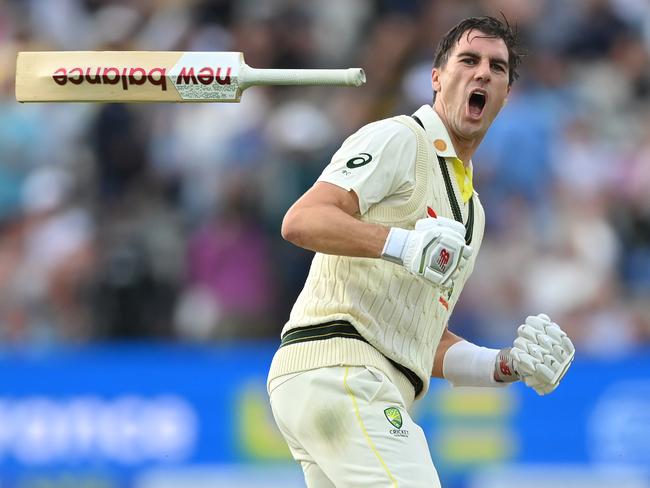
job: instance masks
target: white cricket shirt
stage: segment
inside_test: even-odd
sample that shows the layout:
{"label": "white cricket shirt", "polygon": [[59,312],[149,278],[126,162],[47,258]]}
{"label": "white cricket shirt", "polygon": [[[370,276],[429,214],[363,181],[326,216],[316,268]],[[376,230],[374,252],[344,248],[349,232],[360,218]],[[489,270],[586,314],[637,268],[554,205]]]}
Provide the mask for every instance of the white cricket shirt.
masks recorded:
{"label": "white cricket shirt", "polygon": [[[408,201],[415,183],[416,137],[408,127],[392,119],[385,119],[366,125],[346,139],[317,180],[327,182],[348,190],[354,191],[358,197],[361,216],[371,207],[379,202],[390,207],[400,205]],[[456,158],[456,154],[443,122],[430,105],[423,105],[415,114],[424,124],[438,155],[447,158]]]}

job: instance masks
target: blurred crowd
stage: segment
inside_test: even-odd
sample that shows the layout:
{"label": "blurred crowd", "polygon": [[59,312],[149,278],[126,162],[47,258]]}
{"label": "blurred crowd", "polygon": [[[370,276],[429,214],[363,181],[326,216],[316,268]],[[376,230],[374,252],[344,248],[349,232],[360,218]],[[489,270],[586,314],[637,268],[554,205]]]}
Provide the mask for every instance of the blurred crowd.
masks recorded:
{"label": "blurred crowd", "polygon": [[[430,76],[433,52],[439,38],[462,17],[486,14],[505,17],[517,28],[527,50],[521,77],[474,160],[475,185],[487,212],[486,236],[474,274],[450,323],[453,331],[484,344],[498,346],[511,342],[516,327],[528,313],[546,312],[563,325],[581,350],[606,355],[627,352],[650,342],[650,4],[645,0],[145,0],[0,0],[0,344],[32,346],[135,338],[200,341],[277,337],[307,272],[312,255],[281,240],[280,225],[285,211],[316,179],[342,141],[366,122],[415,110],[432,99]],[[15,52],[23,50],[107,50],[242,51],[249,65],[259,68],[364,67],[369,82],[362,88],[277,87],[249,89],[239,104],[18,104],[14,98]]]}

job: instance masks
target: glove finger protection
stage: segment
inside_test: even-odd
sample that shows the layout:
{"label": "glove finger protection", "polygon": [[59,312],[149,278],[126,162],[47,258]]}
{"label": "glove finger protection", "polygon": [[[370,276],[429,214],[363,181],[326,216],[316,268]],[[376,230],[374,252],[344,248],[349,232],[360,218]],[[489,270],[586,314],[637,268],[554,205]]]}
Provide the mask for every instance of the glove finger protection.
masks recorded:
{"label": "glove finger protection", "polygon": [[543,384],[551,384],[555,376],[555,372],[544,363],[537,363],[534,376]]}
{"label": "glove finger protection", "polygon": [[558,344],[561,344],[563,339],[566,335],[557,325],[558,324],[552,324],[551,326],[546,328],[546,334],[550,337],[554,339]]}
{"label": "glove finger protection", "polygon": [[545,354],[543,364],[550,369],[553,373],[554,374],[560,369],[561,365],[562,362],[557,360],[553,355],[549,354]]}
{"label": "glove finger protection", "polygon": [[565,334],[562,338],[562,346],[564,350],[569,354],[567,355],[573,356],[575,352],[575,348],[572,342],[569,337]]}
{"label": "glove finger protection", "polygon": [[555,389],[555,387],[548,385],[537,385],[531,387],[541,396],[545,395],[551,392]]}
{"label": "glove finger protection", "polygon": [[562,351],[562,355],[566,357],[573,356],[575,352],[575,348],[572,342],[565,332],[556,323],[551,321],[546,315],[540,314],[540,317],[545,317],[544,334],[554,339],[554,341],[559,343]]}
{"label": "glove finger protection", "polygon": [[568,356],[569,355],[568,351],[559,344],[554,344],[553,347],[553,351],[554,357],[558,358],[560,362],[564,361]]}
{"label": "glove finger protection", "polygon": [[550,320],[545,314],[541,314],[537,316],[528,316],[524,324],[535,329],[540,332],[544,332],[546,324],[550,325]]}
{"label": "glove finger protection", "polygon": [[541,395],[549,393],[555,389],[567,371],[573,359],[575,352],[574,346],[564,331],[545,314],[527,317],[525,323],[518,328],[518,336],[514,341],[511,353],[515,370],[523,381]]}
{"label": "glove finger protection", "polygon": [[516,339],[510,353],[513,358],[513,365],[518,375],[522,378],[534,375],[536,360],[529,353],[525,352],[525,348],[520,347],[518,343],[521,339]]}
{"label": "glove finger protection", "polygon": [[538,329],[527,324],[524,324],[518,327],[518,337],[524,338],[526,340],[534,344],[537,340],[537,334],[540,333]]}
{"label": "glove finger protection", "polygon": [[540,380],[535,377],[531,375],[530,376],[526,376],[522,378],[522,381],[528,386],[532,388],[537,388],[541,387],[542,383],[541,380]]}
{"label": "glove finger protection", "polygon": [[559,343],[550,336],[545,334],[538,336],[538,342],[540,346],[543,349],[552,353],[553,353],[553,346],[558,344]]}

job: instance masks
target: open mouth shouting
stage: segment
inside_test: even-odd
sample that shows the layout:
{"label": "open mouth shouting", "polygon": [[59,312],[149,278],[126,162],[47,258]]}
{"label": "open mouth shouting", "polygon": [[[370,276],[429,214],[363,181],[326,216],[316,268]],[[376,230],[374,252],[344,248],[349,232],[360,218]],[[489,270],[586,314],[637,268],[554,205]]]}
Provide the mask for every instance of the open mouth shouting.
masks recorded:
{"label": "open mouth shouting", "polygon": [[476,120],[480,119],[487,101],[488,96],[486,91],[482,89],[474,89],[470,94],[468,101],[467,108],[467,112],[470,118]]}

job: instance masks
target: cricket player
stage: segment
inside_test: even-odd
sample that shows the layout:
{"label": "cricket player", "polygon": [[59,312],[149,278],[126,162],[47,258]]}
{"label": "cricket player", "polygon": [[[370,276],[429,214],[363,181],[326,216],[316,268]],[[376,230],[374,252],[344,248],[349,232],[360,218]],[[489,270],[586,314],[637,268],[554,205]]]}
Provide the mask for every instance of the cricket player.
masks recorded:
{"label": "cricket player", "polygon": [[426,394],[431,376],[448,380],[452,385],[494,387],[521,380],[541,394],[553,392],[572,361],[575,349],[566,334],[544,314],[527,317],[511,347],[499,350],[477,346],[452,333],[446,326],[472,269],[483,238],[485,215],[472,183],[472,156],[507,99],[519,65],[516,37],[509,26],[492,17],[464,19],[444,36],[436,50],[432,74],[434,106],[424,105],[411,116],[398,116],[366,125],[344,142],[318,180],[288,211],[281,226],[284,239],[316,253],[306,283],[282,332],[282,342],[271,364],[268,385],[273,415],[296,460],[301,463],[308,488],[441,487],[423,432],[408,414],[413,402]]}

